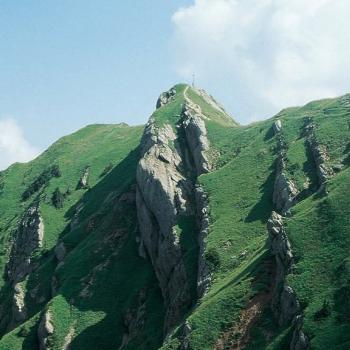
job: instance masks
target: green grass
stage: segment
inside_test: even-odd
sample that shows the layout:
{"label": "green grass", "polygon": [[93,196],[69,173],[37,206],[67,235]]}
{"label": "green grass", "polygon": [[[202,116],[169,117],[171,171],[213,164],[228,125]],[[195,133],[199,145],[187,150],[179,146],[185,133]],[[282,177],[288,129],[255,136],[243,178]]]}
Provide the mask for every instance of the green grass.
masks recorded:
{"label": "green grass", "polygon": [[165,124],[170,124],[175,131],[175,127],[179,120],[183,108],[184,100],[184,91],[188,85],[184,84],[179,84],[173,87],[176,91],[176,94],[172,101],[161,107],[155,111],[152,115],[155,121],[157,127],[161,127]]}
{"label": "green grass", "polygon": [[211,121],[215,122],[220,125],[228,127],[237,126],[237,123],[226,113],[222,111],[215,108],[206,101],[205,101],[203,97],[198,94],[196,90],[190,87],[189,87],[187,91],[187,95],[191,101],[200,106],[203,114],[208,117]]}
{"label": "green grass", "polygon": [[[309,198],[295,208],[293,217],[288,220],[288,232],[293,244],[293,248],[298,260],[296,267],[297,272],[289,277],[289,282],[296,291],[304,308],[305,318],[305,330],[310,337],[313,348],[318,349],[325,349],[338,346],[349,341],[350,319],[342,317],[342,313],[346,308],[346,301],[337,298],[342,287],[347,287],[347,281],[350,281],[350,274],[342,276],[339,272],[344,262],[349,257],[350,245],[350,237],[348,228],[350,223],[349,208],[348,184],[350,179],[350,171],[346,170],[331,181],[328,186],[329,195],[322,197],[316,196]],[[331,313],[323,319],[317,321],[314,316],[322,307],[325,300],[331,304]],[[340,280],[343,276],[345,281]]]}
{"label": "green grass", "polygon": [[[266,221],[273,209],[272,195],[276,163],[276,140],[271,129],[274,119],[263,122],[255,123],[249,126],[236,128],[223,128],[217,123],[207,122],[208,134],[212,147],[216,149],[218,170],[200,177],[200,182],[208,195],[211,221],[210,231],[206,241],[206,250],[212,255],[218,255],[212,287],[200,304],[187,319],[194,330],[190,336],[191,349],[212,349],[220,334],[233,324],[252,293],[251,281],[239,274],[243,267],[251,263],[257,251],[263,247],[266,239]],[[304,200],[292,211],[296,213],[288,221],[288,229],[297,257],[297,269],[300,273],[289,276],[289,282],[296,290],[304,307],[313,299],[315,304],[309,316],[306,308],[305,330],[312,340],[312,345],[320,349],[336,347],[345,348],[349,341],[348,324],[341,325],[339,329],[335,329],[337,316],[320,322],[314,321],[314,315],[322,306],[325,299],[330,300],[332,305],[336,303],[334,294],[341,301],[348,295],[348,284],[335,286],[334,276],[339,265],[345,258],[348,251],[350,213],[346,209],[350,205],[346,202],[339,201],[334,188],[329,184],[330,197],[340,206],[344,206],[342,212],[333,213],[335,221],[343,214],[343,219],[337,224],[330,220],[333,212],[328,203],[323,209],[324,221],[320,220],[319,214],[313,216],[315,211],[314,207],[319,200],[319,194]],[[304,119],[306,115],[312,117],[316,125],[315,136],[322,145],[326,145],[330,156],[330,164],[347,159],[349,150],[349,138],[348,115],[337,100],[318,101],[301,108],[293,108],[282,111],[278,116],[282,121],[283,132],[287,145],[287,170],[289,175],[296,183],[300,191],[309,189],[301,199],[305,198],[316,190],[315,183],[317,183],[315,166],[303,134]],[[277,326],[268,307],[257,324],[251,331],[252,339],[249,349],[280,349],[287,348],[291,339],[291,328],[281,329]],[[349,181],[339,177],[344,198],[348,197],[348,192],[345,188]],[[330,231],[328,241],[323,243],[319,235],[325,231]],[[176,334],[168,344],[167,349],[176,348]],[[228,276],[238,276],[234,278],[236,283],[227,283]],[[295,222],[300,216],[306,219],[295,226]],[[336,258],[337,262],[331,270],[330,262]],[[332,114],[326,114],[325,109],[332,108]],[[246,252],[243,258],[239,259],[242,252]],[[306,274],[302,279],[300,274]],[[217,291],[213,297],[213,291]]]}
{"label": "green grass", "polygon": [[[196,179],[207,193],[210,210],[210,227],[206,242],[205,255],[212,270],[212,283],[209,291],[201,300],[197,300],[196,288],[198,255],[198,229],[195,216],[181,217],[176,225],[193,301],[193,308],[186,311],[186,318],[192,329],[188,339],[192,350],[213,349],[219,338],[239,322],[239,317],[251,298],[269,290],[273,276],[268,265],[271,259],[266,247],[266,223],[273,209],[272,199],[277,157],[277,141],[271,128],[276,118],[281,118],[286,145],[286,171],[301,192],[300,201],[292,210],[292,215],[285,219],[287,232],[291,241],[296,265],[288,281],[298,295],[304,314],[304,328],[313,349],[348,349],[350,342],[350,263],[350,214],[349,210],[350,154],[349,109],[338,99],[315,101],[305,106],[285,109],[272,119],[240,127],[226,114],[215,109],[186,84],[175,85],[177,93],[173,100],[153,113],[156,128],[169,124],[177,134],[186,88],[188,97],[201,107],[203,113],[209,118],[205,120],[211,147],[209,152],[216,169]],[[181,323],[162,346],[165,307],[151,263],[138,255],[137,239],[139,235],[135,202],[130,194],[127,201],[121,199],[123,194],[135,192],[135,174],[139,156],[139,145],[143,127],[129,127],[125,125],[91,125],[58,141],[34,161],[26,164],[15,164],[0,174],[0,313],[0,349],[32,349],[38,347],[36,331],[41,313],[48,308],[52,314],[55,331],[52,340],[52,349],[62,349],[67,335],[73,332],[72,349],[118,349],[127,330],[124,320],[127,313],[136,314],[140,306],[140,295],[146,295],[143,306],[146,311],[128,345],[127,349],[178,349],[181,337]],[[7,331],[11,306],[12,293],[5,273],[12,237],[27,207],[38,198],[45,225],[44,245],[32,257],[39,267],[22,282],[25,289],[29,320],[12,331]],[[268,304],[250,331],[250,342],[246,349],[265,349],[276,350],[288,348],[292,333],[292,327],[279,328]],[[311,117],[316,126],[315,137],[326,148],[330,158],[327,162],[330,166],[342,162],[345,168],[326,184],[326,191],[316,193],[317,181],[315,166],[303,132],[306,117]],[[62,176],[52,178],[26,201],[20,199],[24,190],[55,163],[59,166]],[[52,206],[51,196],[58,187],[62,193],[70,190],[62,209]],[[56,244],[63,241],[68,253],[63,264],[59,268],[53,250]],[[89,189],[75,189],[86,166],[90,167]],[[80,208],[78,225],[70,230],[70,223],[76,212]],[[52,276],[57,280],[57,295],[51,296]],[[330,306],[324,316],[321,311],[325,304]]]}
{"label": "green grass", "polygon": [[[138,161],[138,146],[143,128],[120,125],[97,125],[88,127],[60,140],[37,159],[27,164],[16,164],[3,173],[4,186],[0,199],[1,214],[2,266],[3,271],[9,251],[9,239],[25,208],[33,198],[22,204],[20,196],[24,188],[33,181],[54,161],[59,164],[62,174],[61,178],[52,178],[40,193],[41,201],[40,209],[45,225],[45,235],[43,248],[37,251],[34,259],[39,263],[39,268],[27,278],[23,285],[27,288],[26,302],[29,315],[34,315],[42,309],[51,296],[51,283],[53,274],[58,280],[59,295],[50,302],[56,331],[53,340],[53,348],[61,349],[64,339],[72,325],[76,323],[76,334],[82,334],[74,340],[77,348],[85,349],[87,345],[107,349],[120,343],[124,332],[123,317],[128,307],[133,307],[137,295],[142,288],[146,288],[149,295],[147,306],[153,305],[154,313],[145,323],[145,329],[138,340],[140,350],[146,344],[160,344],[162,335],[163,303],[150,263],[139,257],[135,241],[137,233],[135,203],[121,209],[115,202],[119,195],[130,190],[135,182],[136,165]],[[53,253],[53,249],[58,240],[63,240],[69,253],[62,268],[55,272],[57,263]],[[70,188],[71,194],[65,199],[63,209],[56,209],[51,202],[51,195],[58,186],[63,190]],[[90,166],[90,190],[79,190],[75,189],[83,170],[86,166]],[[84,286],[84,280],[92,277],[96,280],[91,288],[94,298],[78,298]],[[79,216],[80,225],[73,231],[69,231],[69,224],[76,208],[81,202],[85,205]],[[10,302],[9,295],[11,291],[2,279],[2,303]],[[21,339],[14,341],[16,334],[3,338],[13,340],[13,349],[20,348]],[[95,267],[106,263],[106,268],[94,276],[90,275]],[[101,331],[94,332],[99,328],[108,330],[112,333],[107,337],[100,337]],[[101,174],[109,163],[114,165],[109,173],[101,178]],[[33,290],[37,291],[35,297],[30,296]],[[124,238],[116,238],[119,231]],[[77,306],[75,300],[81,301]]]}

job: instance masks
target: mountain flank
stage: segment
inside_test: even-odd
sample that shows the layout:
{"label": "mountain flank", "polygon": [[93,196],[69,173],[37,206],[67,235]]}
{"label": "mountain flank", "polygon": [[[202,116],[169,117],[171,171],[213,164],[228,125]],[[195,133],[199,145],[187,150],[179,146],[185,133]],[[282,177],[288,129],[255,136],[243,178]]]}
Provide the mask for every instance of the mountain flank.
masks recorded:
{"label": "mountain flank", "polygon": [[91,125],[59,140],[36,159],[26,164],[14,164],[0,174],[0,349],[60,349],[118,349],[173,350],[280,349],[284,350],[329,349],[344,350],[350,348],[350,96],[311,102],[304,106],[285,109],[270,119],[245,126],[239,125],[212,96],[203,90],[180,83],[159,96],[155,110],[145,126],[111,125]]}

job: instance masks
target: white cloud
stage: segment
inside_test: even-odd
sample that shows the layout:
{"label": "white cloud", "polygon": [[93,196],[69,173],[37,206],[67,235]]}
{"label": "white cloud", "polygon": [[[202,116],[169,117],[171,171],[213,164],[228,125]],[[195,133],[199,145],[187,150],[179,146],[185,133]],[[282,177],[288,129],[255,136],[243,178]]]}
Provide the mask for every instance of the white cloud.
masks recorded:
{"label": "white cloud", "polygon": [[177,9],[172,18],[174,29],[174,50],[178,72],[182,78],[189,80],[194,71],[202,84],[219,92],[232,111],[237,111],[241,121],[244,122],[256,116],[265,117],[287,106],[303,104],[313,99],[336,96],[350,91],[350,28],[348,21],[350,10],[350,2],[345,0],[195,0],[193,5]]}
{"label": "white cloud", "polygon": [[14,119],[10,118],[0,119],[0,170],[4,169],[10,165],[15,162],[25,162],[30,160],[36,157],[40,153],[37,149],[31,145],[29,143],[25,138],[22,130]]}

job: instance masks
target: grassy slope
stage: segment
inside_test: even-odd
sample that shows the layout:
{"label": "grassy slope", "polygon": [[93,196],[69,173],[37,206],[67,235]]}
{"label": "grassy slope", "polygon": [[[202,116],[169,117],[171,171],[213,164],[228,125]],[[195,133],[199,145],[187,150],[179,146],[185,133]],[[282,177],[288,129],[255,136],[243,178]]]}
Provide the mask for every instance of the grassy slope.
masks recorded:
{"label": "grassy slope", "polygon": [[[76,336],[73,349],[114,348],[120,344],[122,333],[121,317],[127,308],[135,308],[138,290],[146,286],[147,294],[147,322],[139,335],[130,345],[130,349],[156,349],[160,343],[163,312],[160,295],[150,266],[137,256],[135,240],[136,231],[133,204],[128,207],[118,206],[118,194],[129,188],[133,181],[137,155],[132,153],[128,157],[126,150],[136,149],[142,129],[135,128],[122,146],[116,147],[112,140],[99,137],[80,145],[92,133],[91,128],[102,128],[99,132],[107,134],[111,127],[99,127],[85,128],[72,149],[62,141],[54,146],[55,154],[48,153],[29,165],[14,165],[5,174],[5,187],[0,199],[7,211],[0,213],[2,247],[6,247],[8,236],[20,214],[19,189],[24,190],[23,177],[28,183],[59,155],[59,165],[76,146],[86,152],[83,157],[70,156],[66,168],[62,167],[63,178],[54,179],[46,191],[53,191],[55,187],[74,186],[85,165],[92,165],[92,191],[77,190],[69,197],[63,210],[56,210],[48,203],[42,205],[43,215],[54,219],[45,239],[45,247],[48,251],[37,279],[52,273],[52,247],[61,235],[70,252],[63,267],[56,272],[61,288],[58,295],[50,302],[56,325],[55,348],[61,348],[65,337],[73,327]],[[272,273],[265,263],[271,259],[265,246],[266,236],[266,222],[273,208],[272,195],[276,162],[276,142],[271,129],[274,119],[239,128],[224,119],[190,88],[188,95],[210,119],[206,123],[217,170],[198,178],[209,197],[211,223],[206,249],[207,258],[213,269],[213,283],[209,292],[188,316],[192,331],[189,338],[191,349],[213,349],[219,337],[239,323],[239,315],[254,295],[265,292],[271,283]],[[297,292],[305,312],[305,329],[315,349],[345,349],[349,347],[350,273],[349,259],[350,237],[348,228],[350,218],[348,192],[349,170],[345,169],[328,183],[328,196],[316,194],[303,200],[293,210],[293,216],[287,220],[287,228],[297,260],[296,272],[288,277],[290,283]],[[282,121],[284,135],[288,146],[287,157],[287,170],[301,191],[306,190],[306,196],[316,189],[317,180],[314,166],[302,132],[306,116],[311,116],[316,124],[316,137],[327,149],[330,156],[329,164],[350,163],[349,109],[339,98],[309,103],[303,107],[284,110],[278,116]],[[262,316],[251,330],[249,349],[284,349],[290,337],[290,329],[278,329],[267,306]],[[34,318],[5,336],[0,343],[4,348],[19,349],[23,341],[29,350],[39,312],[44,305],[33,307]],[[176,85],[177,95],[174,101],[156,111],[153,116],[159,126],[168,123],[175,127],[182,109],[184,85]],[[80,199],[87,203],[82,214],[82,224],[69,234],[65,229],[67,222]],[[78,298],[86,280],[81,280],[82,276],[95,281],[91,298]],[[195,242],[189,239],[187,262],[190,270],[194,262]],[[116,166],[100,183],[98,175],[111,159]],[[325,300],[330,306],[330,312],[322,319],[315,319],[315,315],[322,307]],[[176,349],[178,342],[176,330],[163,348]],[[192,223],[187,222],[179,229],[182,236],[193,234]],[[95,266],[101,266],[101,270],[92,276]],[[122,234],[115,237],[113,228],[117,228]],[[230,334],[230,340],[237,338],[239,334]],[[122,156],[113,158],[118,150]],[[2,255],[2,265],[6,260],[6,255]],[[94,227],[86,232],[92,221]],[[36,284],[33,276],[31,283]]]}
{"label": "grassy slope", "polygon": [[[124,330],[123,319],[126,311],[137,306],[138,293],[144,288],[148,298],[146,308],[153,310],[153,314],[148,316],[144,332],[135,341],[140,349],[144,346],[156,347],[161,340],[162,334],[161,328],[163,315],[162,300],[151,266],[138,256],[136,244],[137,233],[135,203],[118,204],[118,196],[132,187],[135,181],[135,171],[139,156],[137,147],[144,127],[130,127],[123,125],[97,125],[87,127],[74,134],[61,139],[35,160],[27,164],[15,164],[2,174],[3,188],[0,197],[1,246],[3,250],[0,268],[3,272],[9,249],[9,238],[16,226],[24,210],[36,196],[36,194],[25,203],[21,202],[20,195],[24,190],[41,172],[54,163],[59,165],[62,174],[61,178],[53,178],[40,195],[41,201],[40,209],[45,223],[44,247],[35,254],[40,267],[23,282],[28,292],[37,288],[37,295],[34,299],[27,293],[26,300],[29,314],[35,317],[0,340],[0,348],[29,349],[35,348],[37,319],[50,295],[52,275],[58,279],[58,295],[48,304],[53,315],[55,330],[53,349],[62,347],[64,340],[70,329],[74,328],[74,348],[79,349],[93,348],[107,349],[120,344]],[[57,186],[64,192],[68,187],[72,192],[65,201],[63,209],[55,209],[51,203],[51,195]],[[56,269],[57,263],[53,253],[53,248],[58,240],[63,240],[69,252],[62,267]],[[86,166],[90,166],[89,190],[76,190],[76,185]],[[79,224],[73,231],[68,230],[70,221],[79,203],[84,203],[84,207],[79,216]],[[6,299],[9,289],[2,279],[2,304]],[[91,282],[87,298],[80,297],[82,290]],[[100,176],[108,164],[114,165],[112,169],[106,176]],[[2,326],[6,327],[6,316],[2,321]]]}
{"label": "grassy slope", "polygon": [[[202,175],[199,180],[208,194],[212,221],[210,233],[207,239],[207,252],[219,257],[220,262],[216,269],[214,282],[209,293],[189,317],[188,320],[193,330],[190,336],[191,349],[212,349],[221,332],[230,326],[238,318],[239,312],[256,290],[265,286],[252,286],[255,275],[260,273],[258,269],[259,262],[268,258],[264,245],[265,241],[265,223],[272,210],[271,204],[273,180],[271,167],[274,161],[275,143],[269,136],[270,122],[266,122],[251,126],[237,128],[234,122],[218,119],[216,115],[217,111],[200,98],[193,89],[189,89],[187,94],[190,99],[201,106],[203,113],[210,118],[206,123],[213,154],[218,169],[210,174]],[[165,348],[176,348],[178,342],[175,337],[166,344]]]}
{"label": "grassy slope", "polygon": [[[239,314],[254,294],[263,292],[271,281],[271,272],[258,270],[256,261],[261,266],[270,257],[265,248],[266,232],[266,222],[272,210],[272,196],[276,157],[275,150],[276,140],[271,129],[274,119],[244,127],[224,129],[207,123],[210,140],[218,155],[217,164],[220,169],[200,177],[200,181],[208,194],[212,221],[206,249],[210,256],[219,256],[220,263],[216,265],[212,287],[196,309],[188,318],[192,331],[189,337],[191,349],[213,349],[219,336],[237,324]],[[309,198],[295,207],[295,216],[288,220],[288,229],[298,261],[297,267],[302,271],[301,275],[289,277],[290,282],[302,299],[306,314],[305,329],[312,340],[312,345],[317,349],[331,348],[336,338],[341,350],[349,346],[348,326],[350,320],[343,315],[343,326],[335,330],[339,318],[334,310],[329,321],[314,321],[314,313],[322,307],[324,300],[328,300],[334,309],[342,309],[338,302],[349,297],[348,281],[349,265],[342,267],[349,251],[348,242],[350,238],[348,227],[350,216],[348,198],[348,182],[344,171],[332,180],[329,187],[330,195],[324,199]],[[316,137],[322,145],[326,146],[330,157],[329,164],[348,164],[350,139],[349,124],[350,110],[338,99],[315,101],[301,108],[292,108],[281,112],[277,117],[282,120],[284,135],[288,146],[287,165],[289,176],[295,180],[301,192],[306,186],[309,195],[316,188],[317,180],[314,164],[302,133],[306,115],[310,116],[316,124]],[[285,349],[291,336],[289,329],[279,329],[268,306],[261,318],[251,331],[249,349]],[[341,281],[332,281],[336,268],[345,270]],[[164,348],[176,348],[177,341],[175,336]],[[254,282],[262,273],[266,276],[258,286]],[[328,240],[319,238],[327,232]],[[322,216],[316,208],[322,205]],[[232,340],[240,334],[231,334]],[[334,259],[334,264],[328,264]]]}

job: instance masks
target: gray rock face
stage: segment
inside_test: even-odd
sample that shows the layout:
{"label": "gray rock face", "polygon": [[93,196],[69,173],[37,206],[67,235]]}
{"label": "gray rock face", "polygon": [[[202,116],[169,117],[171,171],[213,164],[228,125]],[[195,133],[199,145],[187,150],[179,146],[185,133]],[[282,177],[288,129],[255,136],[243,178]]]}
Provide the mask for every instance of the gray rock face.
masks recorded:
{"label": "gray rock face", "polygon": [[24,301],[25,295],[24,291],[22,287],[18,282],[14,287],[14,291],[12,309],[13,318],[14,324],[17,324],[23,322],[26,318],[26,310]]}
{"label": "gray rock face", "polygon": [[38,206],[32,206],[27,210],[18,226],[17,231],[15,232],[13,244],[11,249],[9,261],[7,265],[7,273],[13,287],[12,320],[10,327],[11,328],[22,322],[26,319],[25,292],[20,284],[33,269],[32,255],[34,251],[42,246],[44,235],[44,225],[43,220],[40,214]]}
{"label": "gray rock face", "polygon": [[30,273],[32,266],[31,257],[34,251],[42,246],[44,235],[44,225],[43,220],[40,214],[38,206],[32,206],[27,211],[21,221],[16,231],[7,268],[9,279],[15,284],[21,281]]}
{"label": "gray rock face", "polygon": [[208,158],[207,153],[209,149],[209,142],[207,136],[207,132],[205,124],[199,107],[195,109],[191,104],[186,103],[184,107],[182,115],[183,117],[183,124],[185,132],[187,142],[194,160],[196,169],[198,175],[209,172],[211,168]]}
{"label": "gray rock face", "polygon": [[288,178],[286,170],[285,149],[285,144],[283,139],[282,130],[282,124],[280,120],[277,120],[273,125],[274,131],[278,138],[277,148],[278,156],[278,160],[274,185],[273,202],[277,211],[283,214],[287,213],[288,211],[293,205],[296,197],[299,192],[295,184],[292,180]]}
{"label": "gray rock face", "polygon": [[282,216],[277,213],[273,211],[271,216],[267,223],[267,227],[269,238],[268,242],[272,253],[275,257],[277,266],[277,284],[284,280],[285,276],[289,273],[292,266],[293,256],[290,243],[284,228]]}
{"label": "gray rock face", "polygon": [[49,350],[51,349],[49,336],[50,337],[54,332],[54,326],[53,326],[51,314],[49,310],[47,310],[43,315],[39,324],[39,326],[37,332],[38,339],[39,343],[39,349],[42,350]]}
{"label": "gray rock face", "polygon": [[[141,143],[141,157],[137,170],[137,189],[136,200],[139,225],[141,233],[139,241],[139,252],[141,256],[150,258],[160,285],[167,309],[165,323],[165,333],[169,332],[179,321],[183,317],[184,311],[190,307],[192,303],[184,261],[177,231],[180,218],[192,216],[199,212],[198,228],[199,232],[198,241],[200,252],[198,271],[198,293],[202,296],[210,281],[210,277],[205,267],[204,252],[204,238],[207,234],[209,222],[207,203],[204,193],[195,190],[196,176],[208,172],[211,168],[207,153],[209,149],[209,143],[203,115],[199,106],[193,103],[187,96],[185,90],[184,95],[185,101],[176,132],[168,123],[158,128],[152,118],[147,123]],[[172,101],[176,93],[175,88],[161,95],[157,103],[158,108]]]}
{"label": "gray rock face", "polygon": [[177,150],[170,147],[176,142],[176,136],[170,125],[165,125],[162,129],[156,130],[152,122],[146,128],[142,142],[142,155],[137,171],[137,179],[139,192],[143,199],[147,201],[147,206],[151,211],[157,220],[161,232],[166,236],[173,226],[178,213],[186,213],[189,209],[187,205],[187,197],[191,190],[191,185],[180,171],[180,166],[182,159]]}
{"label": "gray rock face", "polygon": [[141,233],[140,244],[140,251],[142,255],[149,255],[158,279],[167,308],[165,323],[165,331],[170,330],[181,317],[184,308],[188,307],[191,303],[190,295],[185,268],[182,258],[182,253],[175,227],[178,215],[188,215],[193,211],[188,201],[188,196],[191,192],[191,184],[180,171],[182,159],[178,151],[172,148],[176,140],[176,135],[169,124],[157,130],[152,120],[146,126],[142,142],[142,157],[137,168],[137,194],[136,199],[139,225]]}
{"label": "gray rock face", "polygon": [[[296,316],[299,310],[299,303],[295,294],[291,287],[285,285],[285,277],[291,271],[293,260],[293,256],[290,243],[284,228],[282,216],[273,211],[271,217],[268,221],[267,226],[269,237],[269,243],[271,251],[275,258],[277,268],[276,275],[276,288],[280,285],[284,285],[281,293],[275,302],[275,310],[278,315],[280,325],[286,325]],[[279,294],[277,290],[275,291]]]}
{"label": "gray rock face", "polygon": [[319,184],[320,186],[324,185],[326,181],[334,175],[334,170],[333,172],[332,168],[327,165],[327,162],[329,159],[326,148],[318,143],[314,137],[310,137],[308,140],[309,146],[312,152],[314,160],[316,165],[317,175],[319,180]]}
{"label": "gray rock face", "polygon": [[281,119],[280,121],[279,119],[275,121],[273,125],[273,129],[275,134],[278,134],[280,131],[281,133],[282,127]]}
{"label": "gray rock face", "polygon": [[74,327],[71,327],[65,338],[64,344],[63,345],[62,350],[69,350],[71,349],[71,345],[74,338],[74,335],[75,331]]}
{"label": "gray rock face", "polygon": [[84,168],[83,175],[82,175],[77,185],[77,189],[87,189],[89,186],[88,182],[89,180],[90,171],[90,167],[88,166]]}
{"label": "gray rock face", "polygon": [[209,207],[206,194],[204,193],[203,188],[198,186],[196,189],[195,195],[197,207],[197,217],[199,221],[199,227],[200,227],[198,239],[199,249],[198,271],[197,282],[197,289],[198,297],[202,297],[207,291],[211,282],[211,274],[206,264],[205,257],[205,238],[208,236],[210,220],[209,215]]}
{"label": "gray rock face", "polygon": [[189,337],[192,331],[191,325],[190,325],[188,321],[186,321],[181,328],[182,328],[181,331],[182,335],[180,338],[181,346],[180,344],[179,350],[189,350],[190,348],[190,344]]}
{"label": "gray rock face", "polygon": [[319,144],[316,138],[315,133],[315,125],[310,117],[306,120],[306,124],[304,128],[304,134],[307,136],[306,141],[311,151],[316,167],[317,174],[320,188],[322,188],[326,181],[334,175],[333,169],[327,164],[329,157],[325,146]]}
{"label": "gray rock face", "polygon": [[[300,304],[296,294],[292,288],[285,283],[286,276],[292,271],[293,265],[293,256],[290,243],[284,228],[282,216],[273,211],[272,214],[267,224],[268,236],[269,234],[268,243],[272,253],[275,257],[276,265],[277,269],[276,273],[275,290],[276,297],[273,304],[273,308],[278,317],[279,325],[286,325],[300,318],[300,323],[296,323],[294,333],[300,335],[299,340],[294,340],[294,335],[291,345],[291,350],[302,350],[308,348],[296,347],[297,346],[301,346],[304,340],[307,345],[307,338],[302,331],[302,323],[300,314]],[[278,288],[281,284],[283,287],[280,293]]]}
{"label": "gray rock face", "polygon": [[[141,256],[150,258],[160,285],[167,309],[165,324],[165,332],[169,331],[182,317],[184,312],[192,303],[184,261],[177,231],[178,218],[195,215],[198,206],[204,204],[193,200],[195,192],[195,176],[209,171],[210,165],[206,155],[209,145],[206,136],[206,130],[204,122],[201,117],[200,109],[194,105],[189,107],[187,102],[183,110],[176,134],[168,123],[161,127],[157,127],[152,117],[146,126],[141,144],[141,158],[137,170],[137,192],[136,199],[139,225],[141,233],[139,251]],[[204,290],[206,275],[202,261],[200,267],[203,280],[197,281],[200,285],[199,289]],[[205,234],[205,228],[202,232],[202,238]],[[202,220],[198,225],[202,226]],[[201,212],[204,207],[200,207]]]}
{"label": "gray rock face", "polygon": [[274,205],[275,203],[276,210],[284,214],[293,206],[296,197],[299,192],[296,186],[293,181],[289,179],[285,171],[285,163],[282,156],[278,159],[278,164],[277,168],[275,181],[274,186],[273,199]]}
{"label": "gray rock face", "polygon": [[299,314],[295,319],[294,324],[294,330],[292,339],[290,347],[290,350],[306,350],[310,348],[308,339],[302,330],[302,324],[303,326],[302,318]]}
{"label": "gray rock face", "polygon": [[176,90],[173,88],[168,91],[162,93],[159,97],[157,101],[156,106],[157,109],[165,105],[170,101],[173,99],[176,94]]}
{"label": "gray rock face", "polygon": [[209,104],[215,109],[229,116],[229,115],[221,104],[220,104],[210,95],[204,90],[202,89],[195,89],[196,92]]}
{"label": "gray rock face", "polygon": [[280,325],[285,325],[291,322],[294,318],[299,313],[300,309],[300,305],[296,295],[292,288],[289,286],[284,286],[283,290],[280,297],[280,314],[279,321]]}

